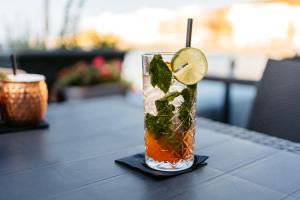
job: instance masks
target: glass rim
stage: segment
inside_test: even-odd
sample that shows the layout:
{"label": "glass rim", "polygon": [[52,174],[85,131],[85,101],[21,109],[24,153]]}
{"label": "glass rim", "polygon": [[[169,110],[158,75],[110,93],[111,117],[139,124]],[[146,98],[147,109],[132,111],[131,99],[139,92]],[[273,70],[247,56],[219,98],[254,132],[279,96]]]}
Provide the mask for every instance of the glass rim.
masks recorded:
{"label": "glass rim", "polygon": [[[24,73],[26,74],[17,74],[17,76],[19,76],[23,77],[21,78],[19,79],[10,78],[16,76],[16,75],[11,74],[7,75],[10,79],[8,80],[1,80],[2,82],[7,83],[14,84],[23,83],[27,84],[25,83],[35,83],[43,81],[45,81],[45,79],[46,79],[44,75],[38,74],[28,74]],[[33,79],[26,80],[27,77],[31,77]],[[22,79],[23,78],[25,78],[25,79]]]}
{"label": "glass rim", "polygon": [[174,52],[147,52],[141,55],[147,57],[148,56],[152,56],[158,54],[163,55],[161,56],[166,55],[173,55],[176,53]]}

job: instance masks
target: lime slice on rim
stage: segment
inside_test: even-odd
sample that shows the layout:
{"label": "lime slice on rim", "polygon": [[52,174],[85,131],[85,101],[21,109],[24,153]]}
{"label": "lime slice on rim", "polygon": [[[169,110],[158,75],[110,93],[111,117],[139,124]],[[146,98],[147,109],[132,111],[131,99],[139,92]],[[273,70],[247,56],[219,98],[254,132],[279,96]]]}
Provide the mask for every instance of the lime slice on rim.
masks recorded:
{"label": "lime slice on rim", "polygon": [[198,82],[203,79],[207,72],[208,68],[208,66],[206,58],[204,54],[201,50],[195,48],[189,47],[180,50],[176,53],[172,59],[171,64],[172,69],[174,77],[180,82],[187,85],[192,85]]}

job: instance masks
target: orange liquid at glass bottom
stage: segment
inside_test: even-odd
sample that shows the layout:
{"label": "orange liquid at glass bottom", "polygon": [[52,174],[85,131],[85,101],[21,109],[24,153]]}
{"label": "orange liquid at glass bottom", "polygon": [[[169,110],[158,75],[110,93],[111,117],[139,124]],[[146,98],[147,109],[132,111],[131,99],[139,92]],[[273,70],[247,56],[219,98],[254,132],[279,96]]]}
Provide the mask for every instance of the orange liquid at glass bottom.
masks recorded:
{"label": "orange liquid at glass bottom", "polygon": [[156,161],[163,162],[176,163],[181,160],[185,160],[190,158],[193,154],[194,136],[194,130],[192,129],[189,130],[184,133],[177,134],[177,138],[179,142],[174,149],[174,145],[169,145],[167,141],[163,138],[157,139],[156,140],[153,134],[146,129],[145,132],[145,144],[146,154],[149,158],[150,157]]}

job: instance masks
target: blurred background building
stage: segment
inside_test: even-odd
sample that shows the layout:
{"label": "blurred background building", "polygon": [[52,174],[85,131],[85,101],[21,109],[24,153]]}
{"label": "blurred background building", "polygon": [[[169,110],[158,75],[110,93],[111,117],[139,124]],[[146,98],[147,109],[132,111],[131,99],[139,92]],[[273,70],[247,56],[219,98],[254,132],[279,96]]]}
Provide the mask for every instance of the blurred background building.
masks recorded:
{"label": "blurred background building", "polygon": [[207,2],[191,1],[146,1],[141,4],[139,1],[133,0],[122,2],[115,0],[110,1],[84,0],[67,0],[63,1],[47,0],[30,0],[23,2],[13,0],[11,1],[2,1],[0,9],[2,21],[0,35],[1,46],[2,50],[29,48],[45,48],[50,49],[64,47],[79,47],[85,49],[91,49],[107,43],[125,50],[138,48],[171,50],[181,48],[184,41],[186,18],[191,17],[195,18],[193,37],[193,46],[199,46],[206,51],[232,53],[252,52],[256,53],[258,48],[267,55],[281,56],[294,55],[300,43],[300,24],[299,20],[300,8],[297,1],[211,1]]}

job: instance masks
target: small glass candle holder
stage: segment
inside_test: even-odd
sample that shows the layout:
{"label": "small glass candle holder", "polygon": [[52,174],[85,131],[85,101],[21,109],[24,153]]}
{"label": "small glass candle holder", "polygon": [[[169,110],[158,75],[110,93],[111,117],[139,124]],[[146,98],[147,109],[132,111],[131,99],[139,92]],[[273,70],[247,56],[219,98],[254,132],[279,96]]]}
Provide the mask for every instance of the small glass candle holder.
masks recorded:
{"label": "small glass candle holder", "polygon": [[47,86],[45,82],[45,78],[43,75],[35,74],[18,74],[16,75],[8,75],[9,80],[5,80],[1,81],[0,86],[0,100],[1,116],[5,123],[16,125],[25,125],[36,124],[42,121],[44,118],[47,108],[48,93]]}

